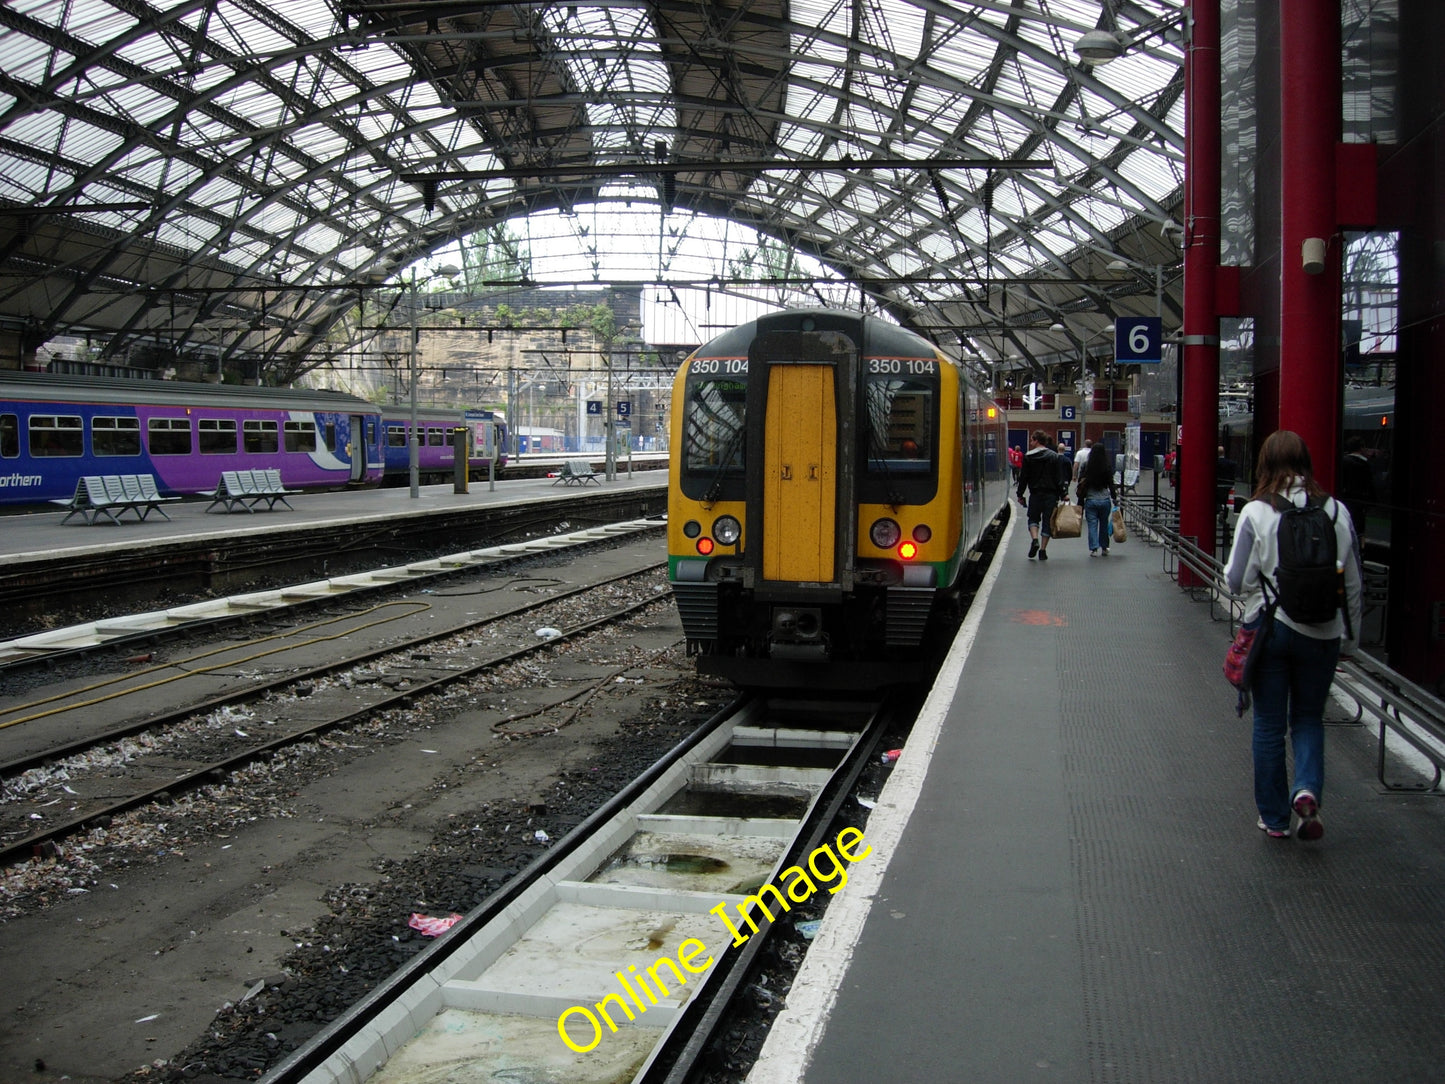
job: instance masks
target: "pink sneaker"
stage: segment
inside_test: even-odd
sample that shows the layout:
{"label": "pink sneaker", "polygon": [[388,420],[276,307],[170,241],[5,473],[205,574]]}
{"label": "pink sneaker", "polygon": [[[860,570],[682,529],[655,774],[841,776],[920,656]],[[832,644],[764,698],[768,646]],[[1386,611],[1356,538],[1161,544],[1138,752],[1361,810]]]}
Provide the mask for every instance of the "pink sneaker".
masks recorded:
{"label": "pink sneaker", "polygon": [[1268,827],[1261,817],[1257,822],[1257,827],[1272,839],[1288,838],[1290,834],[1290,830],[1286,828],[1281,829]]}
{"label": "pink sneaker", "polygon": [[1296,795],[1292,803],[1294,811],[1301,818],[1296,830],[1298,838],[1308,841],[1314,841],[1323,837],[1324,829],[1319,814],[1318,800],[1310,790],[1301,790]]}

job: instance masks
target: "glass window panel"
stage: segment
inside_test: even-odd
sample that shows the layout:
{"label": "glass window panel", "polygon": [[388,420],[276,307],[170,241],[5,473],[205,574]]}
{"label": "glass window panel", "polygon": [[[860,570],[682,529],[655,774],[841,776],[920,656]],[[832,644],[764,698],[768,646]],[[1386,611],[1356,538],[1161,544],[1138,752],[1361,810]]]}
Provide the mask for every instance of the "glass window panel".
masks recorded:
{"label": "glass window panel", "polygon": [[198,435],[199,449],[202,454],[221,454],[234,455],[237,451],[237,427],[234,419],[218,418],[200,418],[198,422]]}
{"label": "glass window panel", "polygon": [[151,456],[190,455],[192,450],[192,432],[189,418],[150,418],[148,422],[148,442]]}
{"label": "glass window panel", "polygon": [[285,448],[287,452],[313,452],[317,450],[317,433],[315,423],[309,420],[305,421],[287,420],[284,424]]}
{"label": "glass window panel", "polygon": [[245,452],[252,454],[268,454],[278,452],[279,443],[277,423],[273,420],[254,419],[242,421],[242,432]]}
{"label": "glass window panel", "polygon": [[97,417],[91,420],[92,453],[98,457],[137,456],[141,454],[140,419],[133,417]]}

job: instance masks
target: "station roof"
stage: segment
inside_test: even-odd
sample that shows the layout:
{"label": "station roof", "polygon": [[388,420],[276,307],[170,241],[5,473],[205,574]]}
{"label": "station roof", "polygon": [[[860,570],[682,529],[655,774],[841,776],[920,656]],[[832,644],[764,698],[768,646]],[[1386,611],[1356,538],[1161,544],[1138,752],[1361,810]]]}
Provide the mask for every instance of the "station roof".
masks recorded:
{"label": "station roof", "polygon": [[[36,344],[62,333],[89,334],[115,355],[156,346],[280,363],[320,349],[358,299],[459,238],[549,213],[575,218],[576,241],[554,266],[528,262],[535,280],[615,281],[614,270],[587,257],[589,230],[633,234],[643,267],[625,272],[628,281],[697,284],[719,276],[705,245],[684,245],[693,223],[714,217],[747,226],[806,256],[819,273],[786,272],[815,303],[823,279],[849,282],[873,306],[971,359],[1025,367],[1090,347],[1117,315],[1163,311],[1167,328],[1179,319],[1183,135],[1182,3],[1169,0],[603,0],[589,4],[439,0],[6,0],[0,25],[0,322]],[[1088,45],[1113,57],[1106,63],[1080,55]]]}

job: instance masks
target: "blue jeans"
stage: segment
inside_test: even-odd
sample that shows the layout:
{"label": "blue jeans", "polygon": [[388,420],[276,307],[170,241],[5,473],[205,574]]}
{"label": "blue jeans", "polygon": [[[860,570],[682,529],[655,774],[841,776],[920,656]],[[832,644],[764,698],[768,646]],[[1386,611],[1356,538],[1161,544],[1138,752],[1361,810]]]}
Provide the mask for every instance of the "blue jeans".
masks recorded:
{"label": "blue jeans", "polygon": [[[1323,711],[1339,653],[1339,638],[1324,640],[1303,635],[1276,619],[1260,653],[1253,676],[1253,750],[1255,799],[1261,818],[1269,828],[1289,828],[1292,797],[1301,790],[1308,790],[1323,801],[1324,753]],[[1286,732],[1291,738],[1294,760],[1294,789],[1289,786],[1285,745]]]}
{"label": "blue jeans", "polygon": [[1109,498],[1087,498],[1083,503],[1084,514],[1088,529],[1089,548],[1091,552],[1097,549],[1108,550],[1110,538],[1108,526],[1113,505]]}

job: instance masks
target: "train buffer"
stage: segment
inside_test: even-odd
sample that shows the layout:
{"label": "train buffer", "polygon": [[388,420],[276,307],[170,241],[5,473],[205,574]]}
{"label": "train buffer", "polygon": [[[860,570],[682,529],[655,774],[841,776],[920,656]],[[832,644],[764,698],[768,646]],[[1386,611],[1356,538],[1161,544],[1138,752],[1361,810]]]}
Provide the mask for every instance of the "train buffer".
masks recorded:
{"label": "train buffer", "polygon": [[592,468],[590,463],[583,459],[570,459],[564,461],[562,468],[553,482],[553,486],[557,484],[585,486],[589,481],[600,485],[597,472]]}

